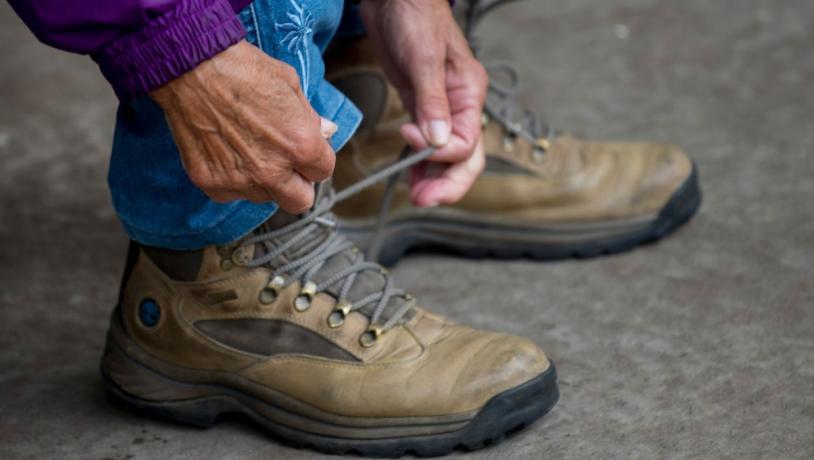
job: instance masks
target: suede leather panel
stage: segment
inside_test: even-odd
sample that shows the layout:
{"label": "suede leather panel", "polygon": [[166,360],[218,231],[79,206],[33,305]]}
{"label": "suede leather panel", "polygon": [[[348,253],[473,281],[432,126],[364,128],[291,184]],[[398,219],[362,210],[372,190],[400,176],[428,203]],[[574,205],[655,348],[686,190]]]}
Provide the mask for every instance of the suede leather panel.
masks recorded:
{"label": "suede leather panel", "polygon": [[345,361],[358,361],[355,357],[318,334],[302,327],[282,320],[250,318],[225,320],[205,320],[196,322],[195,326],[204,334],[229,347],[250,353],[270,356],[284,354],[301,354]]}

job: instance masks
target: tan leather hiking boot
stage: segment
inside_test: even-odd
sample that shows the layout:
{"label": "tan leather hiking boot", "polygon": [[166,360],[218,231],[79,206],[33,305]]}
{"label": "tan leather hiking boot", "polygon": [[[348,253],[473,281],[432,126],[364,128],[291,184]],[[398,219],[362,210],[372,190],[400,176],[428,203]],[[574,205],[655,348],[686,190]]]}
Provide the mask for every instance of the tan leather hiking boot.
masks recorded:
{"label": "tan leather hiking boot", "polygon": [[410,452],[423,456],[443,455],[460,445],[470,450],[500,441],[508,433],[525,426],[549,411],[558,398],[554,367],[538,347],[526,339],[464,327],[421,308],[411,296],[395,286],[386,270],[369,261],[336,230],[336,220],[329,211],[336,194],[324,193],[315,209],[298,219],[280,213],[249,236],[233,244],[183,253],[131,245],[119,303],[114,313],[100,370],[112,394],[139,410],[202,427],[213,425],[221,414],[238,412],[249,416],[286,443],[332,453],[356,452],[374,456],[397,456]]}
{"label": "tan leather hiking boot", "polygon": [[[517,109],[510,98],[512,89],[491,82],[483,123],[483,136],[487,158],[486,171],[457,205],[421,209],[411,206],[405,180],[398,183],[383,234],[380,263],[393,264],[407,248],[429,246],[472,256],[529,257],[544,259],[592,256],[621,251],[664,236],[688,220],[700,205],[700,195],[695,168],[689,157],[676,146],[641,142],[608,142],[586,141],[545,129],[529,111]],[[366,116],[358,133],[338,155],[334,179],[338,190],[397,158],[404,144],[398,127],[409,119],[394,89],[388,85],[381,70],[375,62],[367,38],[339,40],[326,56],[328,78],[357,104]],[[347,235],[362,246],[368,241],[385,187],[378,185],[335,208]],[[516,82],[512,68],[503,69]]]}

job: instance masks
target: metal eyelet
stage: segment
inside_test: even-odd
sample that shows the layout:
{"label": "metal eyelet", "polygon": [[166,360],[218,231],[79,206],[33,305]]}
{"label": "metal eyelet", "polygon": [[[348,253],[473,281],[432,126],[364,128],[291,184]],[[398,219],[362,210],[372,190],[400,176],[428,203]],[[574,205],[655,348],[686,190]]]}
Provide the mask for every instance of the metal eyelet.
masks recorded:
{"label": "metal eyelet", "polygon": [[516,138],[513,134],[508,134],[503,136],[502,144],[503,146],[503,150],[508,153],[510,153],[514,151],[515,141],[516,143]]}
{"label": "metal eyelet", "polygon": [[247,246],[237,246],[231,254],[230,258],[235,265],[240,266],[246,266],[251,260],[252,247]]}
{"label": "metal eyelet", "polygon": [[359,342],[362,347],[367,348],[374,346],[379,338],[383,333],[382,329],[377,326],[370,326],[359,338]]}
{"label": "metal eyelet", "polygon": [[267,287],[263,288],[260,292],[259,297],[260,302],[267,305],[272,303],[276,300],[279,295],[280,290],[285,286],[285,280],[281,275],[277,275],[268,283]]}
{"label": "metal eyelet", "polygon": [[535,143],[535,146],[540,149],[544,151],[548,151],[551,147],[550,141],[548,139],[544,138],[538,138]]}
{"label": "metal eyelet", "polygon": [[330,328],[337,328],[343,325],[346,317],[350,313],[351,309],[351,303],[343,300],[340,300],[336,305],[333,311],[328,315],[327,322]]}
{"label": "metal eyelet", "polygon": [[316,294],[316,285],[313,281],[308,281],[302,288],[297,296],[294,301],[294,308],[299,312],[303,312],[310,308],[312,300]]}

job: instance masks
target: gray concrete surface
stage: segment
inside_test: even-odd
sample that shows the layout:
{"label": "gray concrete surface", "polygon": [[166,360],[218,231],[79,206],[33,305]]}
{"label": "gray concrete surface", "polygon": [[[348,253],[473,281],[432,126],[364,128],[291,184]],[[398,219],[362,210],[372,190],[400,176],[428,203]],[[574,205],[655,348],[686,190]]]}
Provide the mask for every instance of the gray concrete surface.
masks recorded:
{"label": "gray concrete surface", "polygon": [[[552,123],[597,137],[662,139],[686,146],[699,163],[706,198],[702,211],[689,226],[660,244],[601,260],[554,263],[469,261],[430,255],[408,258],[395,271],[400,282],[437,309],[465,323],[526,335],[543,345],[558,364],[562,383],[562,401],[548,417],[500,446],[468,455],[472,458],[814,458],[814,116],[814,3],[807,0],[686,0],[538,0],[519,3],[496,14],[484,27],[486,54],[514,59],[524,79],[522,95],[545,113]],[[205,431],[140,418],[108,404],[96,368],[112,303],[127,241],[110,207],[104,180],[115,106],[113,97],[89,60],[51,50],[37,43],[3,2],[0,11],[0,458],[119,459],[188,458],[320,458],[318,454],[287,449],[240,421],[229,421]]]}

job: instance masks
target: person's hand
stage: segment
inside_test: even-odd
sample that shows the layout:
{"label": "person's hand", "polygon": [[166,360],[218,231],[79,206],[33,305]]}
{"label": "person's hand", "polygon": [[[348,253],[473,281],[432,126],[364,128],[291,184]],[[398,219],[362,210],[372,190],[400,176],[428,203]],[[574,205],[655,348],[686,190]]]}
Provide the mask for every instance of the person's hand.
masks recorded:
{"label": "person's hand", "polygon": [[314,199],[314,182],[324,180],[332,174],[335,162],[335,154],[326,140],[337,130],[333,123],[320,117],[311,106],[301,90],[297,73],[291,66],[270,57],[248,42],[241,41],[167,84],[152,91],[149,95],[163,108],[189,179],[212,199],[219,202],[243,199],[259,202],[275,201],[283,210],[299,214],[312,206]]}
{"label": "person's hand", "polygon": [[483,67],[475,58],[454,19],[448,0],[363,0],[361,7],[362,18],[375,47],[376,54],[386,74],[398,91],[405,106],[411,113],[415,122],[402,125],[401,133],[412,148],[419,150],[431,145],[440,147],[430,159],[443,164],[425,163],[417,165],[411,172],[411,200],[419,206],[430,206],[458,201],[465,194],[484,167],[485,161],[480,143],[482,111],[488,84],[488,77]]}

